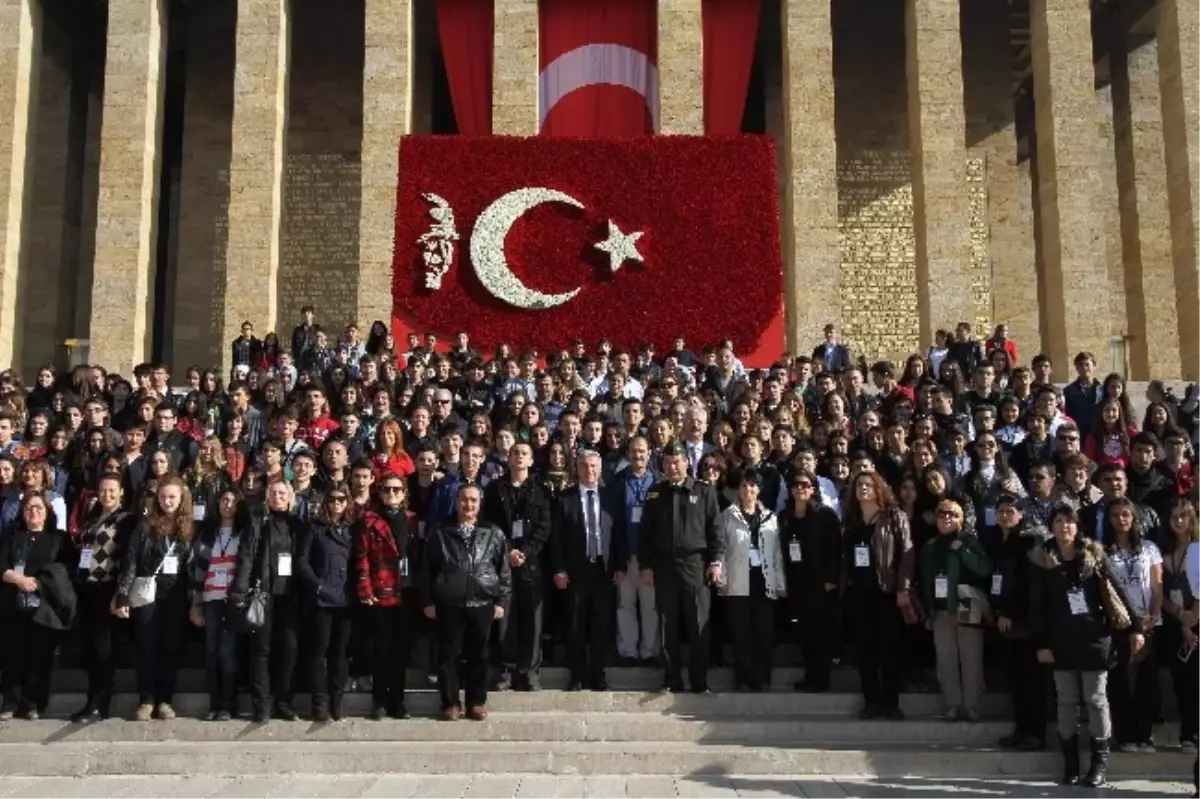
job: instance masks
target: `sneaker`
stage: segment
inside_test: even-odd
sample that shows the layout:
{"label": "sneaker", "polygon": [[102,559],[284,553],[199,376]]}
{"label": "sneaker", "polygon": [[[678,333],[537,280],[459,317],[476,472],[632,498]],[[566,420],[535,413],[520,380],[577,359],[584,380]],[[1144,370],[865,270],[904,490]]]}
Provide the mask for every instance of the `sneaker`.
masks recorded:
{"label": "sneaker", "polygon": [[153,718],[154,712],[154,706],[148,703],[144,703],[139,705],[135,713],[135,720],[139,722],[148,722]]}
{"label": "sneaker", "polygon": [[205,714],[204,719],[206,721],[216,721],[218,714],[216,710],[210,710]]}
{"label": "sneaker", "polygon": [[0,710],[0,721],[8,721],[14,719],[14,712],[9,709]]}
{"label": "sneaker", "polygon": [[376,721],[382,721],[387,718],[387,710],[385,705],[380,704],[375,706],[367,717],[371,720]]}
{"label": "sneaker", "polygon": [[232,720],[232,714],[227,710],[221,710],[217,712],[214,720],[220,722],[227,722]]}
{"label": "sneaker", "polygon": [[165,703],[159,703],[157,707],[157,717],[159,720],[166,721],[174,720],[176,718],[176,714],[171,704],[163,702]]}
{"label": "sneaker", "polygon": [[22,714],[20,718],[30,721],[37,721],[40,717],[39,711],[35,708],[31,707]]}
{"label": "sneaker", "polygon": [[1184,753],[1195,753],[1198,751],[1197,742],[1189,740],[1185,740],[1180,742],[1180,750]]}

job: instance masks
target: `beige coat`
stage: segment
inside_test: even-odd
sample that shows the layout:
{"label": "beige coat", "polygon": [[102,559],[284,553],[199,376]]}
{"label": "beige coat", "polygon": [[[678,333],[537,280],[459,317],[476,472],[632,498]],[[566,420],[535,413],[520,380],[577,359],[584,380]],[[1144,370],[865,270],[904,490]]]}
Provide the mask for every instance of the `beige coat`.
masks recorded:
{"label": "beige coat", "polygon": [[[750,555],[752,539],[749,523],[738,506],[733,505],[720,512],[717,521],[717,530],[724,543],[723,573],[720,594],[727,596],[749,596]],[[786,592],[787,586],[779,533],[778,518],[775,514],[766,511],[760,503],[758,512],[766,515],[759,529],[760,551],[766,594],[769,599],[775,599]]]}

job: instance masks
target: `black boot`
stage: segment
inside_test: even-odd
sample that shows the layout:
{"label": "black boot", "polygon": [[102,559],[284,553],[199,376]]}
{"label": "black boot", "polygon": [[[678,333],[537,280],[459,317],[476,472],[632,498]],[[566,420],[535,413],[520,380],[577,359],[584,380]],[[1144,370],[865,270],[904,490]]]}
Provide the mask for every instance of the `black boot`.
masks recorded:
{"label": "black boot", "polygon": [[1060,784],[1067,785],[1078,785],[1080,780],[1080,765],[1079,742],[1078,735],[1067,738],[1059,738],[1064,761],[1064,773]]}
{"label": "black boot", "polygon": [[[101,712],[99,706],[98,701],[89,697],[84,707],[71,716],[70,719],[73,723],[85,723],[101,719]],[[104,717],[108,717],[106,713]]]}
{"label": "black boot", "polygon": [[1110,752],[1110,739],[1093,739],[1091,743],[1091,758],[1089,770],[1086,776],[1079,783],[1084,786],[1094,788],[1104,786],[1106,782],[1106,775]]}

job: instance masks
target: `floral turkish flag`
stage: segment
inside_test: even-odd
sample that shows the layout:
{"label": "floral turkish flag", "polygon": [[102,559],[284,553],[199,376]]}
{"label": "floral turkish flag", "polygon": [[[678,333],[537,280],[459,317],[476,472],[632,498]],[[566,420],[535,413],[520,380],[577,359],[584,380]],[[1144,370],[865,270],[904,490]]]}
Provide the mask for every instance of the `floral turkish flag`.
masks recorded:
{"label": "floral turkish flag", "polygon": [[779,318],[782,275],[773,143],[765,136],[599,139],[413,136],[402,139],[394,263],[394,327],[398,338],[407,330],[432,331],[447,336],[465,329],[476,345],[489,348],[505,341],[517,347],[562,348],[578,337],[592,343],[605,336],[627,349],[649,340],[662,352],[681,334],[693,349],[731,337],[740,353],[762,352],[759,362],[772,360],[784,350]]}

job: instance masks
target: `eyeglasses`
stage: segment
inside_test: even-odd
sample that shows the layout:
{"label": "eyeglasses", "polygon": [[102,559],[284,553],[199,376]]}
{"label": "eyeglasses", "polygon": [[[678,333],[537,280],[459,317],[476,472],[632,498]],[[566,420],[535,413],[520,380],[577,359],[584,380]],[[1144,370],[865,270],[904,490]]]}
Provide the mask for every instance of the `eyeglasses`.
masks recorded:
{"label": "eyeglasses", "polygon": [[439,405],[446,405],[451,404],[451,399],[435,399],[435,403]]}
{"label": "eyeglasses", "polygon": [[332,503],[344,503],[348,502],[348,497],[341,495],[332,495],[328,497],[328,501]]}
{"label": "eyeglasses", "polygon": [[949,510],[938,510],[936,513],[936,517],[944,519],[959,519],[958,515],[955,511]]}
{"label": "eyeglasses", "polygon": [[379,490],[381,493],[390,495],[402,493],[405,489],[401,486],[397,486],[389,485],[387,486],[381,486]]}
{"label": "eyeglasses", "polygon": [[1076,443],[1080,441],[1080,437],[1072,435],[1062,435],[1058,437],[1059,441]]}
{"label": "eyeglasses", "polygon": [[793,484],[792,488],[795,490],[812,490],[814,485],[810,482],[798,482]]}
{"label": "eyeglasses", "polygon": [[705,464],[700,467],[701,472],[720,472],[720,467],[714,464]]}

